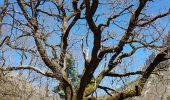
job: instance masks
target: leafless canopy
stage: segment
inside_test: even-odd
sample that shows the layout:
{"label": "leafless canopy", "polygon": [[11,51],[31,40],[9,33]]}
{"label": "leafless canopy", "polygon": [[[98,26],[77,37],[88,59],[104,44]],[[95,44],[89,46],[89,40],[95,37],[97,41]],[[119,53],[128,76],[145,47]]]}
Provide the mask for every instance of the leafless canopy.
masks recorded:
{"label": "leafless canopy", "polygon": [[[168,52],[168,48],[161,46],[163,38],[167,31],[169,19],[170,9],[164,2],[170,2],[167,0],[71,0],[11,0],[0,1],[1,6],[0,13],[0,65],[0,69],[4,71],[21,70],[25,69],[34,71],[44,76],[53,78],[59,81],[62,85],[65,95],[66,100],[70,100],[97,99],[97,96],[92,98],[92,94],[98,89],[102,89],[107,93],[106,100],[118,100],[140,95],[145,83],[156,67],[161,62],[168,59],[166,56]],[[135,55],[139,49],[153,50],[163,48],[155,57],[151,64],[149,64],[146,70],[138,70],[134,72],[116,73],[115,69],[120,67],[121,64],[126,63],[125,59],[129,59]],[[102,86],[101,82],[106,82],[105,78],[109,77],[114,78],[120,78],[132,75],[140,75],[141,77],[138,82],[130,90],[123,90],[120,92],[115,92],[115,86],[108,87]],[[78,63],[78,67],[81,77],[75,89],[73,89],[72,83],[69,79],[66,71],[68,70],[66,59],[67,55],[71,53]],[[160,2],[159,10],[153,6],[158,5]],[[134,58],[133,62],[138,62]],[[143,65],[135,67],[138,68]],[[161,7],[165,7],[162,10]],[[127,66],[131,68],[131,65]]]}

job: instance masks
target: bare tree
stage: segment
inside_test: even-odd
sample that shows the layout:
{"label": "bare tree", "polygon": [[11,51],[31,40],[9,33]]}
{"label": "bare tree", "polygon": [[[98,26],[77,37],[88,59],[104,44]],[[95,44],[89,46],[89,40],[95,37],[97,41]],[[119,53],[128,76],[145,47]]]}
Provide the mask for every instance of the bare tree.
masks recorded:
{"label": "bare tree", "polygon": [[[168,25],[170,11],[168,7],[165,8],[159,11],[153,10],[156,14],[153,16],[147,9],[151,9],[151,5],[162,1],[144,0],[103,0],[71,0],[73,1],[65,0],[19,0],[8,2],[8,0],[4,0],[4,5],[2,6],[0,20],[1,22],[2,40],[0,44],[0,48],[2,56],[1,70],[6,71],[20,70],[25,69],[32,70],[44,76],[53,78],[59,81],[64,91],[66,100],[70,100],[97,99],[97,95],[96,97],[91,96],[98,88],[103,89],[108,96],[105,100],[119,100],[140,95],[147,80],[159,63],[168,59],[167,55],[168,51],[167,47],[161,46],[162,37],[165,35]],[[123,74],[114,72],[114,68],[119,68],[119,65],[125,62],[124,59],[127,59],[135,55],[138,49],[145,49],[152,49],[163,48],[155,57],[151,64],[149,64],[145,71],[127,72]],[[132,75],[140,75],[141,77],[137,83],[130,89],[115,93],[114,86],[112,86],[113,88],[102,86],[101,83],[107,77],[120,78]],[[72,55],[80,62],[78,67],[78,69],[82,69],[81,77],[75,89],[74,89],[68,77],[67,72],[68,67],[66,58],[69,53],[73,53]],[[96,70],[102,65],[104,66],[100,71]],[[125,48],[131,48],[127,52]],[[113,93],[108,92],[108,90],[114,91]],[[167,22],[162,22],[163,18]],[[16,56],[17,52],[21,56]],[[98,76],[93,76],[95,72]]]}

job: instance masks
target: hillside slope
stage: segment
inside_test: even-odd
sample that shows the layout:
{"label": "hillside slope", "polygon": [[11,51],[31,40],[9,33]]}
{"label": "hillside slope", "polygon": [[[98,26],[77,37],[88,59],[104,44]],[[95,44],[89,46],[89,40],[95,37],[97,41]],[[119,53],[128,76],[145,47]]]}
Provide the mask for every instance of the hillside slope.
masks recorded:
{"label": "hillside slope", "polygon": [[55,94],[55,95],[51,93],[48,93],[48,97],[47,94],[44,89],[39,88],[34,86],[30,83],[25,78],[21,77],[16,74],[10,74],[12,73],[5,75],[0,74],[0,100],[60,100],[59,96]]}

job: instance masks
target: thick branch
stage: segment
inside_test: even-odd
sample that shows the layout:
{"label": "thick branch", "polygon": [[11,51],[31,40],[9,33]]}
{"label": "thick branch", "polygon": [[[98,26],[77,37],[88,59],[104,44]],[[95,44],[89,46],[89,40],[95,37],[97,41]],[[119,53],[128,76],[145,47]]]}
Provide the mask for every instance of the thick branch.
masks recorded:
{"label": "thick branch", "polygon": [[102,86],[99,85],[98,88],[103,89],[108,95],[112,96],[112,94],[108,92],[108,90],[112,91],[112,92],[116,90],[106,87]]}
{"label": "thick branch", "polygon": [[56,69],[57,65],[52,62],[48,57],[47,53],[42,44],[42,40],[40,39],[39,38],[39,34],[40,36],[39,30],[38,30],[34,32],[34,37],[37,48],[40,55],[42,59],[48,68],[49,67],[52,71],[56,72]]}
{"label": "thick branch", "polygon": [[21,9],[23,13],[23,14],[28,21],[30,23],[31,23],[30,20],[30,18],[28,12],[27,13],[25,2],[22,0],[17,0],[17,2]]}
{"label": "thick branch", "polygon": [[143,8],[145,7],[146,3],[148,0],[140,0],[140,3],[137,9],[136,10],[131,16],[128,28],[125,34],[121,39],[117,47],[116,48],[117,53],[118,52],[122,51],[123,48],[126,43],[126,42],[130,37],[132,33],[132,32],[134,29],[136,25],[136,23],[138,20],[140,14]]}
{"label": "thick branch", "polygon": [[72,0],[72,4],[74,11],[77,11],[77,6],[78,0]]}
{"label": "thick branch", "polygon": [[93,16],[94,16],[95,13],[98,7],[98,5],[99,1],[97,0],[91,0],[93,1],[92,4],[91,8],[90,9],[90,15]]}
{"label": "thick branch", "polygon": [[4,43],[8,43],[10,38],[8,37],[10,36],[6,36],[2,41],[0,44],[0,48]]}
{"label": "thick branch", "polygon": [[93,0],[92,7],[90,7],[90,0],[84,0],[86,7],[86,16],[85,16],[90,29],[91,29],[92,33],[93,31],[94,37],[94,43],[93,43],[94,45],[92,51],[92,56],[90,62],[86,63],[85,66],[83,73],[83,75],[81,79],[80,78],[80,83],[78,85],[77,100],[82,100],[83,98],[84,92],[86,87],[89,83],[93,76],[93,74],[99,63],[98,61],[98,57],[97,55],[99,50],[101,46],[101,31],[97,29],[97,27],[92,17],[93,17],[94,14],[97,9],[98,5],[98,0]]}
{"label": "thick branch", "polygon": [[143,71],[138,71],[134,72],[131,72],[123,74],[121,74],[111,73],[111,72],[106,74],[105,76],[116,77],[126,77],[132,75],[141,75],[145,72]]}
{"label": "thick branch", "polygon": [[18,66],[20,67],[8,67],[6,68],[2,67],[4,68],[0,67],[0,70],[4,71],[8,71],[21,70],[27,69],[28,70],[32,70],[42,75],[47,77],[51,77],[54,78],[55,76],[51,73],[44,72],[39,69],[32,66],[26,66],[28,67],[22,66]]}
{"label": "thick branch", "polygon": [[154,60],[147,68],[142,76],[142,77],[137,84],[134,85],[135,88],[127,89],[129,90],[124,90],[120,93],[113,95],[115,96],[109,97],[105,100],[111,100],[109,99],[114,100],[123,100],[123,99],[135,96],[137,96],[141,95],[141,93],[145,84],[149,77],[152,73],[153,71],[159,63],[166,60],[165,58],[167,54],[167,50],[165,50],[165,51],[158,54]]}
{"label": "thick branch", "polygon": [[49,67],[53,72],[57,72],[56,67],[57,67],[56,64],[53,63],[48,57],[47,53],[42,44],[42,39],[41,41],[40,34],[38,25],[37,16],[37,11],[34,4],[33,5],[33,1],[31,2],[29,3],[31,3],[32,13],[33,18],[29,18],[28,13],[26,9],[25,1],[23,0],[17,0],[18,4],[20,7],[24,15],[28,22],[32,25],[34,29],[32,30],[33,32],[34,37],[37,48],[40,55],[42,59],[48,68]]}
{"label": "thick branch", "polygon": [[60,15],[47,12],[40,9],[37,9],[37,11],[47,15],[50,16],[55,17],[61,19],[62,19]]}
{"label": "thick branch", "polygon": [[5,15],[5,14],[7,10],[8,4],[8,0],[4,0],[4,5],[2,7],[2,11],[0,12],[0,16],[3,17],[1,15]]}
{"label": "thick branch", "polygon": [[166,13],[160,14],[158,15],[146,22],[139,24],[140,27],[143,27],[152,23],[157,20],[170,14],[170,8]]}
{"label": "thick branch", "polygon": [[106,48],[103,48],[100,53],[99,52],[98,58],[101,59],[103,58],[105,54],[109,53],[113,53],[114,52],[114,48],[108,48],[110,47]]}

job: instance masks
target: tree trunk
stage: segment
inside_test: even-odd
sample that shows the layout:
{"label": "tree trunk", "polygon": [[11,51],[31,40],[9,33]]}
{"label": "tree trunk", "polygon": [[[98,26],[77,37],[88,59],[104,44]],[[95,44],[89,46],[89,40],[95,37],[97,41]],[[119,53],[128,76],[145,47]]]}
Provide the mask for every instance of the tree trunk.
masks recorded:
{"label": "tree trunk", "polygon": [[73,90],[71,84],[69,84],[65,79],[63,83],[62,81],[62,85],[65,95],[65,100],[73,100]]}

